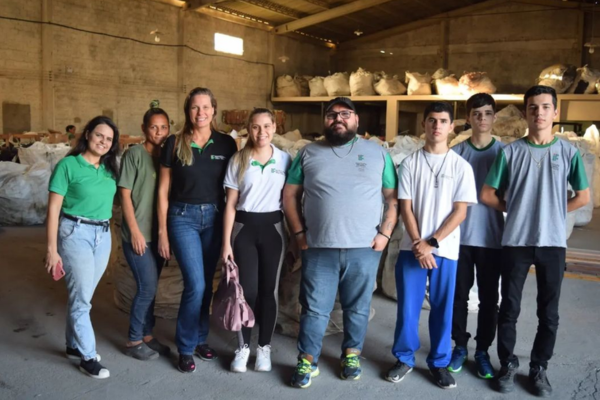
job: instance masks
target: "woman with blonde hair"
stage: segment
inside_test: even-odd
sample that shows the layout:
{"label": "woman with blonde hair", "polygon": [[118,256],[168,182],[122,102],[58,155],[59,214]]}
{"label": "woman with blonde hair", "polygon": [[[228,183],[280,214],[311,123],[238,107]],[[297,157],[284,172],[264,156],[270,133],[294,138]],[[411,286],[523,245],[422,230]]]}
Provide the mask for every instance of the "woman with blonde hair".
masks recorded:
{"label": "woman with blonde hair", "polygon": [[[229,163],[224,184],[227,191],[227,202],[225,206],[222,257],[224,261],[228,259],[235,260],[239,268],[240,282],[244,291],[244,297],[254,312],[259,326],[259,333],[255,367],[256,371],[271,371],[270,345],[276,322],[278,309],[277,304],[278,284],[284,252],[284,241],[282,203],[282,191],[285,183],[286,173],[291,163],[291,157],[271,144],[276,128],[274,114],[269,110],[260,108],[254,110],[249,117],[248,130],[249,138],[245,148],[236,153]],[[232,372],[245,372],[250,352],[251,328],[243,328],[239,334],[239,346],[230,367]]]}
{"label": "woman with blonde hair", "polygon": [[162,151],[158,195],[158,247],[160,256],[170,260],[171,247],[182,272],[184,288],[181,299],[176,330],[176,343],[179,354],[178,369],[182,372],[194,372],[196,368],[193,353],[207,362],[216,358],[216,352],[206,344],[209,328],[209,309],[212,296],[212,282],[221,247],[222,229],[222,214],[225,198],[223,182],[228,161],[237,149],[235,140],[227,135],[217,132],[215,118],[218,103],[208,88],[195,88],[188,95],[184,103],[185,124],[181,132],[167,139]]}

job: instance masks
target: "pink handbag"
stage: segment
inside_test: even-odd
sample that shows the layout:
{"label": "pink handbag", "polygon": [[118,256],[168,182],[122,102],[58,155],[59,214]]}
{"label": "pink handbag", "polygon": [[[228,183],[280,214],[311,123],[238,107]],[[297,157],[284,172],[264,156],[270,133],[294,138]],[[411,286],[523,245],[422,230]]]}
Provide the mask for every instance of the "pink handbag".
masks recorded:
{"label": "pink handbag", "polygon": [[213,300],[213,310],[212,314],[220,327],[230,331],[239,331],[243,327],[252,328],[255,323],[255,318],[253,312],[245,300],[242,287],[239,282],[239,274],[238,267],[232,260],[228,260],[223,264],[221,279]]}

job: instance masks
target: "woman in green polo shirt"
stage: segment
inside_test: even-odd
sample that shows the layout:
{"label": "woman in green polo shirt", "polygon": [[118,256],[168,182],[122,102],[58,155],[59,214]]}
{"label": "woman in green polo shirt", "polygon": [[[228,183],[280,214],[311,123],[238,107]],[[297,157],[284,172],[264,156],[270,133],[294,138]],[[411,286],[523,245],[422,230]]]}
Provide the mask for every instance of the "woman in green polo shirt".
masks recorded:
{"label": "woman in green polo shirt", "polygon": [[50,179],[47,221],[47,243],[46,268],[50,274],[54,275],[57,269],[64,269],[68,295],[68,310],[66,332],[66,354],[68,358],[80,360],[80,370],[93,378],[102,379],[110,377],[109,371],[100,364],[100,357],[96,352],[95,337],[90,318],[91,300],[95,289],[107,266],[111,249],[111,237],[109,227],[118,174],[119,130],[109,117],[99,116],[89,121],[77,143],[67,156],[58,163]]}
{"label": "woman in green polo shirt", "polygon": [[122,234],[123,251],[136,282],[137,291],[131,305],[129,332],[129,340],[126,345],[125,354],[142,361],[154,359],[161,355],[168,355],[170,351],[169,347],[159,342],[152,334],[155,322],[154,313],[154,304],[158,281],[165,261],[158,253],[156,213],[156,198],[157,176],[161,146],[169,134],[169,116],[163,109],[156,107],[148,110],[143,117],[142,129],[145,137],[145,144],[131,147],[122,157],[120,175],[118,184],[123,213]]}

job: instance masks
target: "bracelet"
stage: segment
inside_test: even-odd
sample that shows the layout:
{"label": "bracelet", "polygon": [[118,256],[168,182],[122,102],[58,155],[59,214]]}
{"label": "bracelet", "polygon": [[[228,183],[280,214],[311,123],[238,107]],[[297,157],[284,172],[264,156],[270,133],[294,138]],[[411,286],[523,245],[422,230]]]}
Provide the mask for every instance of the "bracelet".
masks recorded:
{"label": "bracelet", "polygon": [[391,237],[385,234],[380,231],[378,231],[378,234],[382,236],[383,236],[388,239],[389,242],[391,239]]}
{"label": "bracelet", "polygon": [[299,231],[293,234],[296,236],[300,235],[306,232],[306,230],[304,229],[300,231]]}

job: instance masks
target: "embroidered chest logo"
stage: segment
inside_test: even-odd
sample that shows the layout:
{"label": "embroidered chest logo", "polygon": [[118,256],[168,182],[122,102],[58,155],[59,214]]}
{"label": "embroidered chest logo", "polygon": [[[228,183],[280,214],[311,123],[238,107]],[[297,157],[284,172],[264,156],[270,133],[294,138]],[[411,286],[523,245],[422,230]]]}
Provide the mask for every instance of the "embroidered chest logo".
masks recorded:
{"label": "embroidered chest logo", "polygon": [[285,176],[285,172],[279,169],[275,168],[271,168],[271,173],[277,174]]}
{"label": "embroidered chest logo", "polygon": [[364,155],[358,155],[358,159],[359,161],[363,161],[364,159]]}
{"label": "embroidered chest logo", "polygon": [[221,155],[211,155],[211,160],[219,160],[223,161],[226,160],[226,157]]}
{"label": "embroidered chest logo", "polygon": [[559,159],[559,154],[556,153],[552,155],[552,162],[557,162]]}

